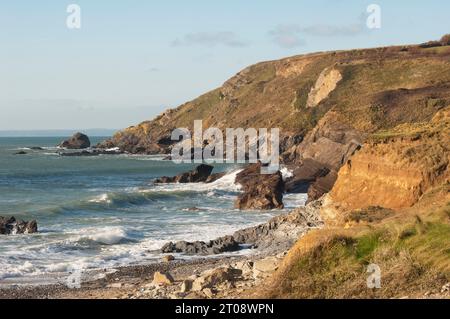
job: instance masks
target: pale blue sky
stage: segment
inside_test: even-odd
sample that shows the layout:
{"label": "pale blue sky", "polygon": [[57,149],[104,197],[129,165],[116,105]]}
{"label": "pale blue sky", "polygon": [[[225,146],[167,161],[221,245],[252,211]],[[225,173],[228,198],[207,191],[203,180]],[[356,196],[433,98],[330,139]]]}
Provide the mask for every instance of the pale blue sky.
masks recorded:
{"label": "pale blue sky", "polygon": [[[122,128],[153,117],[165,108],[174,107],[220,85],[244,67],[254,63],[308,52],[414,43],[440,38],[444,33],[450,33],[450,2],[443,0],[413,1],[399,0],[368,1],[322,0],[309,1],[291,0],[229,0],[225,1],[203,0],[128,1],[84,0],[63,1],[59,0],[15,0],[0,4],[0,130],[22,129],[103,128]],[[371,3],[380,4],[382,11],[382,29],[370,30],[365,27],[366,8]],[[66,26],[66,8],[71,2],[81,6],[82,29],[69,31]]]}

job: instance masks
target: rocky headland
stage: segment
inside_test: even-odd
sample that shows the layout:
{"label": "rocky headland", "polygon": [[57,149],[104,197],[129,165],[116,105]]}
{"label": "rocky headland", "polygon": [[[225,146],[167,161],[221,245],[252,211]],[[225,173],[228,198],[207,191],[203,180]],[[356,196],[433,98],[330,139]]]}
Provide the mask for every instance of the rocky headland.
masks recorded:
{"label": "rocky headland", "polygon": [[[172,130],[179,127],[191,128],[195,119],[203,119],[204,125],[224,130],[228,127],[279,127],[281,132],[280,156],[283,164],[293,173],[284,180],[280,171],[266,176],[259,173],[258,164],[248,165],[235,179],[243,188],[234,205],[242,209],[274,209],[283,207],[283,193],[288,192],[308,193],[308,204],[287,214],[276,217],[264,224],[213,240],[168,243],[158,252],[164,255],[164,261],[157,265],[123,268],[101,280],[86,283],[81,290],[75,291],[60,286],[55,291],[47,288],[17,290],[19,296],[38,296],[39,289],[48,297],[147,298],[228,298],[251,297],[282,298],[450,298],[450,266],[448,253],[450,248],[450,177],[449,172],[450,150],[450,47],[447,38],[429,44],[318,53],[259,63],[241,71],[218,88],[157,117],[121,131],[96,147],[103,149],[119,148],[123,152],[135,154],[169,154],[174,143],[170,138]],[[209,166],[201,166],[194,170],[178,176],[161,178],[158,183],[208,182],[213,174]],[[383,270],[382,288],[367,288],[367,267],[374,263]],[[188,255],[202,255],[210,258],[189,262],[181,260]],[[244,248],[253,250],[249,256],[232,254]],[[0,297],[9,294],[0,290]]]}

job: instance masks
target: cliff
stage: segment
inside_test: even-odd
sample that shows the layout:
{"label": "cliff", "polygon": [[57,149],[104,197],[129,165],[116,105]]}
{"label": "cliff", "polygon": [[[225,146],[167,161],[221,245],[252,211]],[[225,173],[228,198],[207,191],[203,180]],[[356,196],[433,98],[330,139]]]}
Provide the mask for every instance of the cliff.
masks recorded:
{"label": "cliff", "polygon": [[337,180],[330,194],[332,201],[339,203],[342,209],[347,211],[370,206],[379,206],[394,209],[410,207],[417,203],[424,194],[432,188],[445,183],[450,183],[450,107],[446,107],[435,115],[431,121],[418,124],[403,124],[390,131],[381,132],[371,137],[367,143],[343,166],[339,172]]}
{"label": "cliff", "polygon": [[[450,100],[450,47],[424,48],[417,46],[407,46],[318,53],[259,63],[244,69],[220,87],[178,107],[170,110],[153,119],[116,133],[113,138],[101,143],[99,147],[118,147],[123,151],[148,154],[169,152],[173,143],[170,139],[170,133],[177,127],[192,128],[194,119],[202,119],[205,127],[216,127],[223,129],[229,127],[280,128],[282,137],[281,151],[286,162],[300,162],[303,155],[336,166],[342,165],[355,144],[363,143],[368,135],[384,130],[388,130],[405,123],[416,123],[430,120],[439,109]],[[334,156],[331,163],[327,162],[328,154],[334,153],[338,151]]]}

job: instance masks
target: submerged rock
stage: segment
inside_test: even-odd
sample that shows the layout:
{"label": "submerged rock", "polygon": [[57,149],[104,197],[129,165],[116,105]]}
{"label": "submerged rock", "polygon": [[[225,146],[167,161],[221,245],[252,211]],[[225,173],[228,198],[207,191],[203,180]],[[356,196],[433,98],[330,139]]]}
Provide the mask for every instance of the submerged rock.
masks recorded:
{"label": "submerged rock", "polygon": [[211,175],[212,171],[213,171],[214,167],[206,164],[201,164],[193,170],[189,172],[183,173],[173,177],[169,177],[165,176],[155,180],[155,183],[193,183],[206,182]]}
{"label": "submerged rock", "polygon": [[68,149],[83,149],[88,148],[92,145],[91,144],[88,136],[79,132],[75,134],[69,139],[64,141],[57,146]]}
{"label": "submerged rock", "polygon": [[28,153],[24,151],[18,151],[20,152],[17,152],[13,155],[25,155]]}
{"label": "submerged rock", "polygon": [[0,234],[2,235],[27,234],[36,233],[38,230],[37,222],[35,220],[29,221],[18,220],[14,217],[7,218],[0,216]]}

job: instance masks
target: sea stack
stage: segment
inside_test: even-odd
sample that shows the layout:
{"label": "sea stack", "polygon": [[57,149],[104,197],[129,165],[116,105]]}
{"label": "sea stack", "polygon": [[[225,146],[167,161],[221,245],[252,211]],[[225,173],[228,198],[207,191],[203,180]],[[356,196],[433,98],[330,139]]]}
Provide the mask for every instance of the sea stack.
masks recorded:
{"label": "sea stack", "polygon": [[91,144],[88,136],[82,133],[79,132],[75,134],[69,139],[64,141],[57,146],[68,149],[84,149],[89,148]]}

